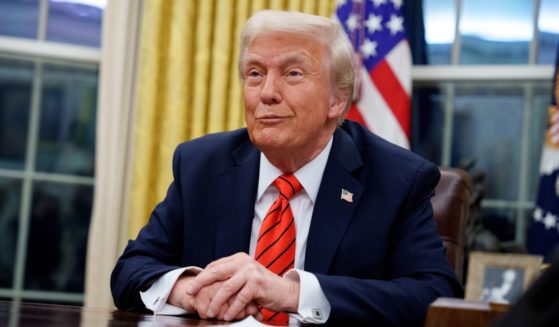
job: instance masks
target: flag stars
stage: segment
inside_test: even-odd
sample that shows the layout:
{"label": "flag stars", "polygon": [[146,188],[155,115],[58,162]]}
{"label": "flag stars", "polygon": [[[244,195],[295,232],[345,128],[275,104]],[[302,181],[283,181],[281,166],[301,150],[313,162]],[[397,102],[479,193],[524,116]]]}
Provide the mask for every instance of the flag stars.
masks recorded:
{"label": "flag stars", "polygon": [[375,6],[377,7],[381,6],[381,5],[386,3],[386,0],[371,0],[373,1]]}
{"label": "flag stars", "polygon": [[551,214],[552,213],[547,213],[543,219],[543,224],[544,224],[546,229],[548,229],[556,227],[557,221],[557,217]]}
{"label": "flag stars", "polygon": [[399,32],[403,32],[403,18],[396,15],[391,15],[390,21],[385,25],[390,29],[391,34],[394,35],[398,33]]}
{"label": "flag stars", "polygon": [[391,0],[391,1],[396,9],[400,9],[400,8],[402,5],[402,0]]}
{"label": "flag stars", "polygon": [[351,14],[346,21],[346,24],[349,30],[353,32],[358,26],[358,16],[354,14]]}
{"label": "flag stars", "polygon": [[370,14],[365,24],[367,26],[368,30],[369,33],[372,34],[376,31],[380,31],[382,30],[382,26],[381,24],[382,20],[382,16],[378,15]]}
{"label": "flag stars", "polygon": [[542,208],[536,208],[534,211],[533,215],[534,221],[539,222],[541,222],[543,218],[543,213],[541,209]]}
{"label": "flag stars", "polygon": [[366,60],[367,59],[371,56],[376,56],[377,54],[377,48],[378,46],[377,42],[372,41],[368,39],[366,39],[361,47],[361,51]]}

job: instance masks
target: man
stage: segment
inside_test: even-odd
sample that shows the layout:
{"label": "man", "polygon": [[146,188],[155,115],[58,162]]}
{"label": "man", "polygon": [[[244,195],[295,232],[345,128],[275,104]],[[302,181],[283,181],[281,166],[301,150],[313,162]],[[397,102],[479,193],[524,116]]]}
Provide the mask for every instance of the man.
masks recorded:
{"label": "man", "polygon": [[310,323],[376,324],[381,325],[422,325],[427,306],[439,296],[454,296],[461,293],[461,287],[446,260],[444,247],[436,229],[430,199],[440,176],[437,167],[416,156],[373,135],[358,124],[342,121],[352,99],[353,83],[353,56],[351,47],[337,24],[330,19],[298,13],[263,11],[251,17],[242,31],[239,68],[244,94],[246,129],[206,136],[180,145],[176,150],[173,161],[174,180],[164,200],[157,207],[135,241],[130,241],[114,270],[111,285],[117,307],[130,310],[147,308],[159,313],[197,313],[199,317],[232,320],[252,315],[264,321],[287,323],[287,319]]}

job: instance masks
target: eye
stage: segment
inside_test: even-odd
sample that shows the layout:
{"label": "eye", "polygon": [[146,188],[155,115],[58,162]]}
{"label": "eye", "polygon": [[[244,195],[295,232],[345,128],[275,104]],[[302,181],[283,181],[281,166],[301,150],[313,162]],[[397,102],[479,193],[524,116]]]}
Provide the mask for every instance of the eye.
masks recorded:
{"label": "eye", "polygon": [[285,77],[287,82],[290,83],[298,83],[302,81],[303,80],[305,75],[304,74],[303,70],[296,68],[294,69],[290,69],[286,71]]}
{"label": "eye", "polygon": [[298,70],[290,70],[287,75],[290,77],[299,77],[303,76],[302,72]]}
{"label": "eye", "polygon": [[246,78],[253,79],[255,79],[261,77],[262,75],[258,70],[254,69],[250,69],[246,74]]}

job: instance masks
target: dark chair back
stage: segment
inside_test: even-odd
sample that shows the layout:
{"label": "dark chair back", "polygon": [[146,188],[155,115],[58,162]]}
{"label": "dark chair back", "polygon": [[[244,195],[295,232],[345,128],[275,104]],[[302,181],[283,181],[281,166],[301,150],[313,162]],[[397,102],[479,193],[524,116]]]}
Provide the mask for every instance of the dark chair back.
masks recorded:
{"label": "dark chair back", "polygon": [[441,168],[441,178],[435,190],[435,195],[431,201],[433,208],[435,220],[437,221],[439,232],[447,249],[447,257],[459,280],[462,281],[463,277],[464,254],[466,237],[465,233],[467,224],[469,219],[470,195],[470,180],[468,175],[464,170],[455,168]]}

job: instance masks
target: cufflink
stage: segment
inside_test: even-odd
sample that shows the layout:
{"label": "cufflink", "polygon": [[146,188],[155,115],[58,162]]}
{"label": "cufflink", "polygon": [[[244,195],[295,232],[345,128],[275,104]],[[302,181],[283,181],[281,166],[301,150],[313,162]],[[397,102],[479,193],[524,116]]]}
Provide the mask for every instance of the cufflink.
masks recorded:
{"label": "cufflink", "polygon": [[153,301],[152,305],[155,306],[158,302],[160,299],[160,297],[158,297]]}
{"label": "cufflink", "polygon": [[313,318],[316,319],[320,319],[322,318],[321,313],[322,312],[318,309],[313,309],[311,310]]}

